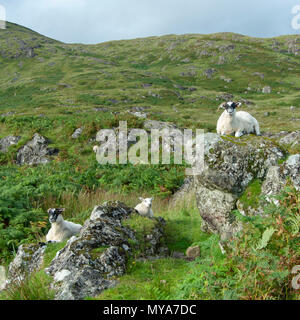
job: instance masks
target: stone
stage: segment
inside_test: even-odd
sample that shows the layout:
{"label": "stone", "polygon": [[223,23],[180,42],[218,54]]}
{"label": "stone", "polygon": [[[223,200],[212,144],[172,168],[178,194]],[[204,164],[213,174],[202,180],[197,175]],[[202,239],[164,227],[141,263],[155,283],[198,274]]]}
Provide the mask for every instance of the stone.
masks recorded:
{"label": "stone", "polygon": [[299,154],[289,156],[287,160],[283,164],[270,167],[268,171],[265,179],[262,185],[262,194],[266,196],[267,200],[273,202],[277,204],[279,202],[273,197],[278,195],[287,183],[288,179],[289,179],[296,190],[300,191],[300,154]]}
{"label": "stone", "polygon": [[84,128],[79,128],[75,130],[71,137],[74,139],[75,139],[79,138],[82,133]]}
{"label": "stone", "polygon": [[259,72],[255,72],[251,75],[258,76],[263,80],[265,76],[264,75],[264,74]]}
{"label": "stone", "polygon": [[48,146],[49,140],[37,133],[35,133],[33,139],[26,144],[18,150],[17,155],[17,163],[20,165],[28,164],[29,165],[45,164],[51,161],[49,157],[53,155],[57,155],[59,150],[55,148],[49,148]]}
{"label": "stone", "polygon": [[97,107],[93,108],[94,111],[101,112],[107,112],[111,111],[107,108],[103,107]]}
{"label": "stone", "polygon": [[266,94],[270,94],[272,90],[270,86],[266,86],[262,89],[262,93]]}
{"label": "stone", "polygon": [[144,123],[144,128],[147,130],[156,129],[160,130],[165,129],[175,129],[178,127],[173,123],[169,122],[165,122],[156,120],[146,120]]}
{"label": "stone", "polygon": [[38,244],[24,244],[19,247],[17,253],[13,261],[10,263],[8,271],[8,283],[15,282],[19,282],[24,280],[27,276],[33,272],[38,270],[41,266],[43,262],[43,256],[46,247]]}
{"label": "stone", "polygon": [[203,74],[206,78],[210,79],[214,76],[212,75],[217,72],[217,70],[213,68],[210,68],[206,69],[203,73]]}
{"label": "stone", "polygon": [[227,101],[232,101],[232,100],[234,97],[234,95],[229,93],[224,93],[220,95],[218,95],[216,96],[216,100]]}
{"label": "stone", "polygon": [[185,199],[188,198],[188,195],[193,195],[195,191],[194,186],[194,180],[193,176],[189,176],[185,178],[183,184],[175,193],[172,197],[170,202],[173,206],[180,201]]}
{"label": "stone", "polygon": [[20,136],[13,136],[11,135],[4,138],[0,139],[0,152],[5,153],[6,153],[11,145],[14,145],[18,143],[21,138]]}
{"label": "stone", "polygon": [[189,247],[186,251],[186,255],[189,260],[194,260],[198,257],[200,256],[200,247],[198,246],[193,246]]}
{"label": "stone", "polygon": [[300,131],[295,131],[288,134],[279,140],[279,142],[280,144],[289,145],[293,147],[300,144]]}
{"label": "stone", "polygon": [[221,238],[226,239],[230,237],[241,229],[241,224],[236,221],[231,213],[236,207],[237,201],[249,184],[254,179],[264,179],[269,168],[277,164],[279,160],[284,158],[285,154],[276,144],[265,138],[261,137],[245,136],[238,139],[229,137],[221,138],[216,134],[205,134],[204,141],[205,145],[204,150],[204,166],[195,177],[196,198],[198,208],[203,220],[202,229],[208,231],[221,234]]}
{"label": "stone", "polygon": [[138,118],[145,119],[147,118],[147,114],[145,113],[144,113],[137,111],[133,111],[129,110],[128,112],[134,116]]}

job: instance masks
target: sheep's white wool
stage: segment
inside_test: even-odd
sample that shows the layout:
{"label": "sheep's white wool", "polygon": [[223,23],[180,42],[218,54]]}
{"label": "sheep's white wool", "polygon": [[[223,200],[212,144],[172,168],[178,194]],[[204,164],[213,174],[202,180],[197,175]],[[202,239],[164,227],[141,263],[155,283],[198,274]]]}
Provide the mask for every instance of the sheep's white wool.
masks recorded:
{"label": "sheep's white wool", "polygon": [[221,115],[217,123],[217,133],[221,135],[230,135],[234,134],[237,138],[245,134],[254,133],[257,135],[260,135],[260,131],[258,121],[252,116],[248,112],[242,111],[236,112],[235,108],[232,108],[233,104],[234,103],[230,102],[226,104],[228,105],[230,110],[225,110]]}
{"label": "sheep's white wool", "polygon": [[140,198],[141,203],[138,204],[135,208],[139,213],[140,215],[148,217],[154,217],[154,214],[152,210],[152,204],[153,198],[145,198],[145,199],[140,197],[139,200]]}
{"label": "sheep's white wool", "polygon": [[59,214],[55,222],[51,222],[51,227],[46,236],[46,240],[47,242],[52,241],[57,242],[61,242],[79,233],[82,227],[80,224],[76,224],[72,222],[66,221],[63,218],[61,214]]}

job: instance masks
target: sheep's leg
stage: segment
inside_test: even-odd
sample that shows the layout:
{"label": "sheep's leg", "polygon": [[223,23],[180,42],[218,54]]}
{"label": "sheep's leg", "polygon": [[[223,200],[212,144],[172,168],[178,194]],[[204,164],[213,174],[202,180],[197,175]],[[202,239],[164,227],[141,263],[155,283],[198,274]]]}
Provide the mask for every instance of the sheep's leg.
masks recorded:
{"label": "sheep's leg", "polygon": [[261,135],[260,131],[259,126],[257,123],[254,128],[256,135],[260,136]]}
{"label": "sheep's leg", "polygon": [[238,130],[235,134],[235,137],[239,137],[243,136],[244,132],[243,134],[243,131]]}

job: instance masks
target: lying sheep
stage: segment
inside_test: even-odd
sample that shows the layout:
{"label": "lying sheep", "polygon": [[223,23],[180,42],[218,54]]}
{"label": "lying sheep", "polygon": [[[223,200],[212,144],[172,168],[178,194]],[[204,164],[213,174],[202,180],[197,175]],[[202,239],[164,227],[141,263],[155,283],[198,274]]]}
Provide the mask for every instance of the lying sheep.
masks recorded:
{"label": "lying sheep", "polygon": [[240,137],[245,134],[255,133],[257,135],[261,135],[260,132],[259,125],[256,119],[247,112],[243,111],[236,112],[236,108],[241,106],[241,102],[224,102],[219,106],[218,110],[221,108],[225,109],[225,110],[220,117],[217,123],[217,133],[221,135],[230,135],[234,134],[236,137]]}
{"label": "lying sheep", "polygon": [[152,210],[152,204],[153,198],[145,198],[139,197],[139,199],[141,202],[135,208],[136,211],[141,215],[147,217],[154,217],[154,214]]}
{"label": "lying sheep", "polygon": [[73,223],[74,222],[65,221],[62,216],[62,212],[66,209],[55,209],[51,208],[47,211],[49,215],[49,220],[51,224],[51,228],[46,236],[46,241],[49,242],[61,242],[73,236],[77,235],[80,231],[82,227],[81,225]]}

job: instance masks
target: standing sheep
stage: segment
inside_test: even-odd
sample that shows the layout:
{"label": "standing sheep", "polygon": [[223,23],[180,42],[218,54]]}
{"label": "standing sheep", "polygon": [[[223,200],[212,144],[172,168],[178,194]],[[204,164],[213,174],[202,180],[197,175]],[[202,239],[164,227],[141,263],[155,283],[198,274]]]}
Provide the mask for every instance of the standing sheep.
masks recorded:
{"label": "standing sheep", "polygon": [[217,123],[217,133],[221,135],[230,135],[234,134],[236,137],[240,137],[245,134],[255,133],[257,135],[261,135],[260,132],[258,121],[252,116],[247,112],[243,111],[236,112],[236,108],[241,106],[241,102],[225,102],[220,105],[218,109],[223,108],[225,110],[220,117]]}
{"label": "standing sheep", "polygon": [[51,228],[46,236],[46,241],[49,242],[61,242],[73,236],[77,235],[80,231],[82,227],[80,224],[76,224],[72,222],[66,221],[65,221],[62,216],[62,212],[66,209],[55,209],[51,208],[47,211],[49,215],[49,220],[51,224]]}
{"label": "standing sheep", "polygon": [[139,197],[139,199],[141,202],[135,208],[135,209],[140,215],[151,218],[152,217],[154,217],[154,214],[152,210],[152,204],[153,198],[145,198]]}

